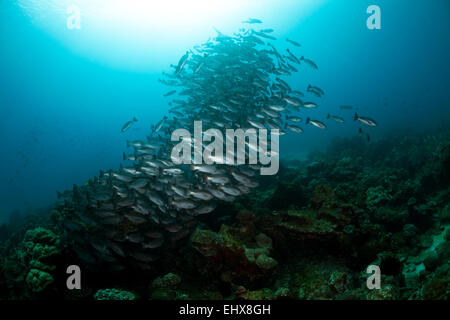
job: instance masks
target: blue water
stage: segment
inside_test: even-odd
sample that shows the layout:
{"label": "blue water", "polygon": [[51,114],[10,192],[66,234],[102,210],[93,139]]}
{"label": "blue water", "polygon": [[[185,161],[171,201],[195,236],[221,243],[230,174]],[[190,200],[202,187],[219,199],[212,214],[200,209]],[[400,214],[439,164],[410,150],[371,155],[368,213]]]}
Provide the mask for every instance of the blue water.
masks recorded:
{"label": "blue water", "polygon": [[[1,108],[0,129],[2,155],[0,159],[0,221],[6,219],[12,210],[18,209],[25,213],[50,204],[56,199],[56,190],[70,189],[73,183],[81,184],[101,169],[118,168],[127,141],[147,135],[151,124],[156,122],[168,111],[167,100],[161,95],[169,90],[157,81],[163,71],[170,71],[169,63],[175,64],[188,48],[203,42],[215,34],[213,26],[231,33],[244,26],[238,23],[252,16],[265,22],[262,27],[275,29],[276,46],[284,50],[286,37],[299,41],[303,46],[292,51],[314,60],[320,66],[318,71],[303,69],[288,81],[295,88],[304,91],[309,83],[323,88],[327,94],[319,101],[320,108],[310,112],[311,117],[322,120],[330,113],[345,117],[347,122],[344,126],[331,122],[327,131],[309,129],[301,136],[290,134],[281,138],[281,156],[303,156],[312,150],[323,150],[334,137],[347,137],[357,135],[358,125],[352,121],[353,111],[340,110],[339,105],[353,105],[359,113],[377,119],[379,126],[370,130],[373,141],[396,131],[406,134],[448,126],[450,117],[450,3],[446,0],[399,0],[393,1],[329,0],[309,9],[307,15],[289,1],[262,2],[258,16],[244,10],[203,30],[197,25],[191,36],[185,25],[173,25],[166,37],[164,26],[157,30],[158,36],[148,43],[142,43],[146,33],[136,30],[140,40],[135,42],[114,39],[114,34],[93,34],[89,41],[66,31],[62,33],[52,32],[48,26],[36,22],[36,17],[46,17],[37,7],[30,13],[21,8],[16,1],[0,4],[0,104]],[[381,7],[382,30],[368,30],[366,26],[366,8],[373,3]],[[135,116],[139,121],[127,133],[120,133],[121,126]]]}

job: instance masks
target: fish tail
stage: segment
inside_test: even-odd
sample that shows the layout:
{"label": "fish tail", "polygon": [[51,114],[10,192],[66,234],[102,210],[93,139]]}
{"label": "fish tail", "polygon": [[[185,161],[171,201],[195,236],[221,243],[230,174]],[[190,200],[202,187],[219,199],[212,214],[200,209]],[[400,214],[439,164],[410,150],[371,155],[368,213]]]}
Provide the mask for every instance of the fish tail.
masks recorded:
{"label": "fish tail", "polygon": [[327,117],[327,119],[330,119],[330,114],[328,114]]}
{"label": "fish tail", "polygon": [[127,159],[125,152],[123,152],[123,160],[127,160],[126,157]]}
{"label": "fish tail", "polygon": [[357,112],[355,112],[354,119],[354,121],[358,120],[358,116]]}
{"label": "fish tail", "polygon": [[308,116],[305,123],[306,124],[308,124],[310,122],[310,118]]}
{"label": "fish tail", "polygon": [[138,121],[136,117],[133,117],[133,121],[136,122]]}
{"label": "fish tail", "polygon": [[359,133],[362,134],[363,133],[362,128],[359,128]]}

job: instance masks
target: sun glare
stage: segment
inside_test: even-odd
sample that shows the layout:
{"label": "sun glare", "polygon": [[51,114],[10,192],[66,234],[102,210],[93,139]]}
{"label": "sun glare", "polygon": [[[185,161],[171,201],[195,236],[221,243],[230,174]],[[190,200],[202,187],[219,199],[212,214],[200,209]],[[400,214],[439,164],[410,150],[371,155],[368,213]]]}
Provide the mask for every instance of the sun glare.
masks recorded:
{"label": "sun glare", "polygon": [[[34,22],[62,42],[71,50],[86,57],[111,66],[142,71],[154,70],[169,59],[173,59],[195,44],[201,43],[211,36],[215,35],[214,27],[226,33],[236,32],[242,26],[241,22],[249,18],[262,19],[267,27],[274,28],[279,32],[286,31],[326,0],[191,0],[24,0],[18,0],[19,4]],[[79,8],[79,29],[67,29],[67,21],[75,12],[68,7]]]}

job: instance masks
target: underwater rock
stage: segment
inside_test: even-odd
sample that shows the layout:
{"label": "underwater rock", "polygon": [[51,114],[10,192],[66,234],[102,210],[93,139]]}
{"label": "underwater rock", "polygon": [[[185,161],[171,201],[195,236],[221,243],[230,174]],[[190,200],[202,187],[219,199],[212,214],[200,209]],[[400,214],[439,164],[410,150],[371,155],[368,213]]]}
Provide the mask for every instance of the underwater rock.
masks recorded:
{"label": "underwater rock", "polygon": [[423,299],[428,300],[450,300],[450,268],[447,264],[437,271],[435,275],[431,276],[424,284],[421,290],[421,294]]}
{"label": "underwater rock", "polygon": [[292,293],[289,288],[281,287],[276,290],[275,295],[276,299],[287,299],[292,298]]}
{"label": "underwater rock", "polygon": [[101,289],[97,291],[94,295],[94,299],[97,300],[135,300],[137,299],[136,295],[131,292],[125,290],[117,289],[113,289],[115,288],[111,289]]}
{"label": "underwater rock", "polygon": [[260,254],[257,258],[255,262],[261,269],[268,270],[275,268],[278,264],[278,262],[274,259],[269,257],[264,254]]}
{"label": "underwater rock", "polygon": [[221,236],[214,232],[209,230],[196,229],[193,233],[191,237],[191,241],[195,249],[199,251],[202,255],[206,257],[210,257],[214,256],[218,254],[218,247],[221,244],[222,240]]}
{"label": "underwater rock", "polygon": [[439,154],[441,165],[441,170],[442,180],[447,182],[447,185],[450,180],[450,142],[446,142],[441,146],[440,151],[440,156]]}
{"label": "underwater rock", "polygon": [[263,227],[263,231],[268,234],[277,239],[282,238],[287,238],[293,240],[309,240],[314,239],[320,242],[329,240],[343,234],[341,230],[350,222],[350,217],[345,215],[344,209],[324,209],[320,210],[304,209],[302,210],[294,210],[282,211],[276,216],[267,217],[264,222]]}
{"label": "underwater rock", "polygon": [[291,181],[279,181],[273,193],[268,201],[268,206],[271,210],[275,210],[286,209],[290,206],[301,207],[305,206],[307,203],[307,199],[305,195],[305,191],[302,182],[297,177]]}
{"label": "underwater rock", "polygon": [[367,299],[370,300],[398,300],[399,296],[398,289],[394,286],[390,284],[383,284],[380,289],[371,290],[367,295]]}
{"label": "underwater rock", "polygon": [[405,284],[405,287],[409,289],[413,289],[418,288],[422,281],[424,277],[426,268],[424,267],[426,266],[422,263],[418,265],[413,264],[409,264],[404,266],[402,273]]}
{"label": "underwater rock", "polygon": [[249,291],[245,290],[237,296],[239,299],[248,300],[273,300],[277,297],[276,296],[270,289],[266,288],[262,289],[253,291]]}
{"label": "underwater rock", "polygon": [[191,238],[193,247],[207,259],[210,271],[216,274],[227,275],[228,282],[250,284],[256,280],[262,278],[267,272],[271,272],[276,267],[277,263],[270,255],[272,250],[272,240],[266,235],[261,233],[251,238],[245,231],[243,232],[241,228],[222,225],[218,234],[211,231],[200,230],[196,230]]}

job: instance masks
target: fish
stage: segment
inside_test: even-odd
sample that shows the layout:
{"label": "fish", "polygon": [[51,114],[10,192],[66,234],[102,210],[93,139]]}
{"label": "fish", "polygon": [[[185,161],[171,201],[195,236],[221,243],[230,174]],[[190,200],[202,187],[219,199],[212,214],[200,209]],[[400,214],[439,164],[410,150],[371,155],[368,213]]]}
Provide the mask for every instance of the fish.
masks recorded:
{"label": "fish", "polygon": [[331,119],[337,121],[335,122],[343,123],[346,121],[341,117],[328,114],[327,117],[327,119]]}
{"label": "fish", "polygon": [[250,18],[247,20],[242,22],[242,23],[253,24],[261,24],[262,22],[261,20],[252,18]]}
{"label": "fish", "polygon": [[314,126],[320,129],[327,129],[327,126],[322,122],[318,120],[312,120],[308,117],[306,120],[306,124],[312,123],[311,124]]}
{"label": "fish", "polygon": [[163,95],[165,97],[171,96],[172,95],[176,93],[176,90],[172,90],[168,92]]}
{"label": "fish", "polygon": [[355,121],[359,121],[364,124],[368,126],[374,127],[377,126],[377,122],[374,120],[368,117],[364,117],[358,116],[358,115],[355,111],[354,120]]}
{"label": "fish", "polygon": [[[303,129],[296,125],[303,120],[295,113],[305,111],[300,107],[309,108],[319,107],[314,102],[302,102],[304,95],[301,91],[293,90],[289,77],[299,72],[296,66],[299,62],[314,66],[309,60],[301,59],[288,49],[284,56],[271,42],[273,29],[254,30],[245,29],[228,36],[217,30],[217,35],[183,54],[176,64],[171,65],[172,72],[164,72],[158,83],[168,87],[166,95],[169,112],[161,119],[147,127],[148,133],[143,138],[125,142],[126,146],[133,149],[122,154],[122,159],[131,163],[103,172],[83,186],[75,186],[63,196],[79,215],[67,216],[61,226],[85,258],[90,267],[94,268],[98,265],[108,265],[113,269],[136,264],[149,266],[176,242],[186,238],[196,227],[199,216],[212,213],[224,202],[231,202],[259,187],[259,174],[262,166],[258,164],[247,164],[231,166],[220,161],[220,155],[210,155],[211,164],[176,164],[172,151],[177,142],[172,140],[173,130],[181,128],[193,133],[195,119],[202,119],[204,128],[214,128],[223,133],[228,129],[266,129],[277,130],[280,136],[289,132],[302,133]],[[246,157],[252,152],[269,152],[278,155],[274,150],[267,150],[245,141]],[[318,86],[311,87],[307,92],[320,97],[324,92]],[[95,248],[89,243],[92,238],[100,245]],[[246,23],[263,23],[256,19],[249,19]],[[320,121],[308,120],[313,125],[319,125]],[[126,131],[135,121],[135,117],[127,126]],[[192,138],[185,142],[196,143]],[[231,155],[225,149],[224,156]],[[203,149],[209,144],[202,142]],[[274,131],[270,136],[273,140]]]}
{"label": "fish", "polygon": [[294,46],[301,47],[301,44],[295,41],[288,38],[286,38],[286,41],[294,45]]}
{"label": "fish", "polygon": [[302,120],[303,119],[297,116],[286,116],[286,120],[294,122],[301,122]]}
{"label": "fish", "polygon": [[303,105],[303,102],[299,99],[295,97],[292,97],[286,96],[282,98],[289,104],[293,106],[299,107]]}
{"label": "fish", "polygon": [[135,118],[137,117],[133,117],[133,119],[131,120],[126,122],[123,126],[121,130],[122,133],[127,131],[132,125],[133,123],[139,121]]}
{"label": "fish", "polygon": [[320,88],[316,86],[313,86],[309,84],[307,88],[307,91],[310,92],[316,93],[320,96],[324,95],[324,91]]}
{"label": "fish", "polygon": [[181,58],[176,68],[175,75],[179,75],[183,69],[186,63],[189,58],[189,52],[187,51]]}
{"label": "fish", "polygon": [[353,106],[343,105],[342,106],[341,104],[340,109],[345,110],[352,110],[353,108]]}
{"label": "fish", "polygon": [[312,68],[317,70],[318,68],[318,67],[312,60],[308,59],[303,56],[299,60],[304,62]]}
{"label": "fish", "polygon": [[294,125],[286,124],[286,127],[285,128],[293,132],[298,133],[303,133],[304,131],[301,127]]}
{"label": "fish", "polygon": [[301,105],[305,108],[317,108],[317,104],[313,102],[306,102]]}

